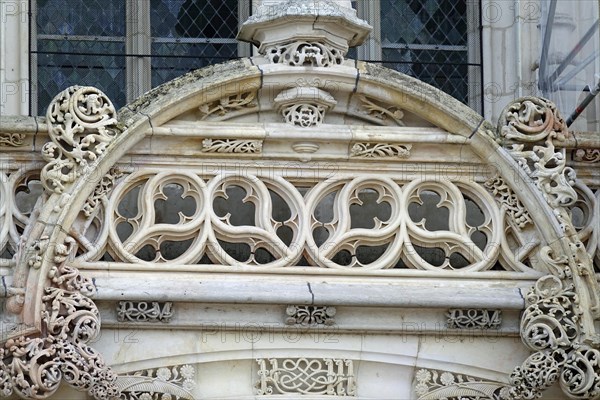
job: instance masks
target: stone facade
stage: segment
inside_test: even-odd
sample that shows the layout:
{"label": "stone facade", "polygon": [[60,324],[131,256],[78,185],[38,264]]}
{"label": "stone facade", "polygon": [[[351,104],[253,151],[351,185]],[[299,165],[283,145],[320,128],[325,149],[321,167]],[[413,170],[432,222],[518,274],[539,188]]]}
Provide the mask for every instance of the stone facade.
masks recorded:
{"label": "stone facade", "polygon": [[1,124],[0,215],[2,330],[0,397],[40,399],[257,399],[269,397],[333,399],[342,397],[388,399],[600,399],[600,291],[598,286],[600,191],[597,132],[570,132],[553,102],[533,96],[505,100],[496,126],[453,98],[417,80],[379,66],[348,60],[347,46],[360,44],[371,28],[352,11],[349,1],[301,0],[266,3],[241,29],[240,38],[257,44],[259,55],[192,72],[149,92],[118,112],[105,94],[92,87],[72,87],[56,95],[45,117],[2,116]]}

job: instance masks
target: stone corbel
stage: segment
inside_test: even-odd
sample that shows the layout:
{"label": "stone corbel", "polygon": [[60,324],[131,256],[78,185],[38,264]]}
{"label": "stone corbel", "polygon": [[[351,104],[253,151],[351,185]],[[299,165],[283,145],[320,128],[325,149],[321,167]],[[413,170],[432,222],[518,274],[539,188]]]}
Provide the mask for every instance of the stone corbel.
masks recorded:
{"label": "stone corbel", "polygon": [[592,260],[579,238],[567,208],[577,200],[577,194],[573,187],[575,183],[575,171],[566,166],[566,154],[564,150],[557,150],[554,146],[567,136],[567,127],[553,103],[543,98],[527,97],[516,100],[505,109],[500,119],[499,130],[501,139],[511,143],[504,147],[541,193],[551,209],[562,232],[560,239],[542,249],[540,257],[550,274],[539,279],[526,296],[526,308],[522,317],[520,330],[523,343],[534,352],[521,366],[516,368],[511,375],[510,399],[533,399],[539,397],[543,391],[558,382],[565,395],[572,399],[600,399],[600,337],[594,326],[594,321],[600,317],[600,289],[595,277]]}
{"label": "stone corbel", "polygon": [[[24,292],[28,272],[37,270],[45,275],[46,283],[40,296],[41,304],[31,305],[30,309],[40,309],[39,326],[26,335],[9,337],[0,350],[0,397],[9,396],[14,393],[25,399],[46,399],[55,393],[63,380],[76,389],[87,392],[92,397],[99,400],[119,399],[120,391],[115,383],[117,376],[105,363],[101,355],[87,344],[100,334],[100,321],[98,309],[90,297],[94,294],[96,289],[92,281],[82,276],[77,269],[68,265],[68,258],[73,252],[76,241],[68,236],[62,243],[54,243],[46,231],[42,229],[29,242],[20,258],[7,308],[14,313],[19,313],[22,308],[23,298],[36,298],[37,294]],[[45,191],[55,199],[48,200],[45,225],[50,228],[57,223],[58,211],[70,197],[77,178],[94,167],[94,163],[122,129],[118,126],[115,108],[105,94],[95,88],[74,86],[67,89],[54,98],[49,107],[47,117],[50,140],[42,149],[42,154],[47,163],[42,170],[41,178]]]}

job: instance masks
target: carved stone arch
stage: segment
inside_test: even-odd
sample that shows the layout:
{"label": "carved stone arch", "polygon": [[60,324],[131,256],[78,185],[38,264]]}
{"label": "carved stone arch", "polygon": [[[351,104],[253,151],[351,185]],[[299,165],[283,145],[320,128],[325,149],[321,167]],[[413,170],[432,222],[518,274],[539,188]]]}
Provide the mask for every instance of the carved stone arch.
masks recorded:
{"label": "carved stone arch", "polygon": [[[62,353],[63,358],[68,354],[75,376],[63,371],[67,381],[99,398],[109,398],[115,394],[114,378],[99,356],[84,344],[100,327],[92,302],[87,296],[95,286],[63,263],[69,250],[68,232],[88,198],[115,163],[147,135],[151,135],[178,117],[201,113],[225,111],[220,123],[233,122],[255,113],[259,124],[261,112],[282,112],[282,122],[286,121],[287,113],[296,112],[294,100],[327,111],[338,104],[347,104],[364,95],[373,107],[385,104],[396,109],[392,111],[385,107],[379,111],[393,119],[406,112],[453,135],[456,141],[470,147],[483,160],[493,166],[506,184],[520,193],[519,199],[540,228],[540,234],[547,249],[546,271],[528,298],[532,306],[523,320],[522,327],[525,343],[537,352],[515,373],[513,398],[529,398],[547,387],[560,377],[563,387],[572,398],[582,398],[574,370],[584,364],[597,388],[598,374],[598,338],[593,325],[599,314],[596,283],[589,255],[582,249],[565,207],[571,200],[555,202],[552,189],[565,183],[553,183],[557,175],[565,176],[564,168],[552,172],[549,182],[540,174],[546,153],[548,166],[560,166],[560,157],[555,156],[553,140],[567,130],[550,103],[538,99],[522,99],[507,108],[498,130],[469,108],[447,95],[415,79],[369,64],[357,63],[357,68],[339,67],[333,75],[328,69],[301,70],[279,65],[255,65],[249,60],[239,60],[193,72],[157,88],[115,113],[109,100],[92,88],[72,88],[62,93],[52,104],[47,122],[52,130],[52,117],[61,116],[54,123],[64,127],[50,134],[53,142],[70,122],[68,112],[82,111],[79,134],[89,134],[83,142],[72,143],[67,152],[84,142],[95,154],[83,160],[80,153],[64,159],[55,145],[50,145],[45,153],[50,163],[58,162],[59,167],[49,179],[59,180],[57,185],[48,185],[49,194],[37,219],[29,226],[19,254],[9,306],[31,330],[26,335],[33,340],[13,338],[7,354],[29,346],[38,346],[45,361],[68,346],[80,350]],[[556,298],[564,299],[562,306],[571,316],[564,341],[540,340],[537,336],[540,331],[549,337],[548,327],[538,321],[554,311],[550,305]],[[82,365],[81,356],[87,352],[94,355],[93,377],[82,383],[76,369]],[[230,100],[242,107],[256,99],[256,112],[229,113],[227,105]],[[65,312],[84,311],[83,321],[74,321],[75,326],[64,326]],[[42,394],[22,393],[34,399],[50,396],[59,383],[47,381],[48,387],[39,389]],[[557,370],[556,377],[546,377],[543,369],[549,366]],[[323,124],[323,116],[317,116],[307,125],[313,127]],[[290,75],[308,83],[290,87]],[[338,84],[335,94],[328,84],[333,78]],[[66,175],[61,162],[66,159],[70,164]],[[275,105],[264,106],[263,100],[273,100]],[[100,120],[86,121],[88,116],[100,116]],[[27,361],[34,364],[39,362],[38,357]],[[541,304],[550,310],[540,311]],[[295,118],[287,120],[293,126]],[[248,97],[254,90],[259,94]],[[105,387],[95,384],[102,381]]]}

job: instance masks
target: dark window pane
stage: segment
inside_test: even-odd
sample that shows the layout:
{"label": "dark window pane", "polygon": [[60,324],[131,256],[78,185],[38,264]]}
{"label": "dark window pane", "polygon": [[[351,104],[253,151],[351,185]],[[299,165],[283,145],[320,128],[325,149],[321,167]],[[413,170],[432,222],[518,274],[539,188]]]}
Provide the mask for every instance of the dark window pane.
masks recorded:
{"label": "dark window pane", "polygon": [[117,108],[126,104],[125,59],[125,45],[121,42],[46,40],[38,40],[38,53],[37,57],[38,67],[38,114],[44,114],[46,109],[53,97],[66,88],[73,85],[85,85],[94,86],[105,92],[114,103]]}
{"label": "dark window pane", "polygon": [[76,0],[37,0],[37,34],[65,35],[104,36],[125,36],[125,0],[88,0],[84,1]]}
{"label": "dark window pane", "polygon": [[210,43],[152,43],[152,86],[156,86],[175,78],[190,71],[209,65],[226,61],[237,57],[237,43],[218,43],[214,44]]}
{"label": "dark window pane", "polygon": [[238,30],[238,0],[151,0],[151,15],[152,37],[187,38],[235,38]]}
{"label": "dark window pane", "polygon": [[212,64],[223,62],[237,57],[238,44],[235,39],[238,29],[238,0],[151,0],[152,52],[152,86],[156,86],[190,71]]}
{"label": "dark window pane", "polygon": [[[415,77],[440,89],[465,103],[469,103],[469,74],[477,73],[469,63],[479,58],[476,53],[469,55],[469,51],[477,53],[480,47],[479,38],[468,36],[468,16],[474,19],[478,12],[470,12],[467,8],[467,0],[381,0],[381,27],[382,61],[385,66]],[[478,26],[480,21],[471,21],[473,25]],[[476,2],[471,2],[472,7],[476,6]]]}

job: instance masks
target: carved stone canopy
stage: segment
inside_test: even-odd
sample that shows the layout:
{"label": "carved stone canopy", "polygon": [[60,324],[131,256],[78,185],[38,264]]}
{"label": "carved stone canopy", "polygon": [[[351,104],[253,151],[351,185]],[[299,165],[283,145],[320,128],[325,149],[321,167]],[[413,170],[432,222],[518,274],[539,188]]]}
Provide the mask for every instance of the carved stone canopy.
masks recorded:
{"label": "carved stone canopy", "polygon": [[350,7],[345,6],[347,2],[327,0],[287,0],[275,4],[266,2],[243,24],[238,35],[238,40],[249,42],[258,47],[261,54],[265,54],[268,48],[289,43],[308,40],[324,44],[345,54],[349,48],[362,44],[373,28],[365,21],[358,18],[355,10]]}

